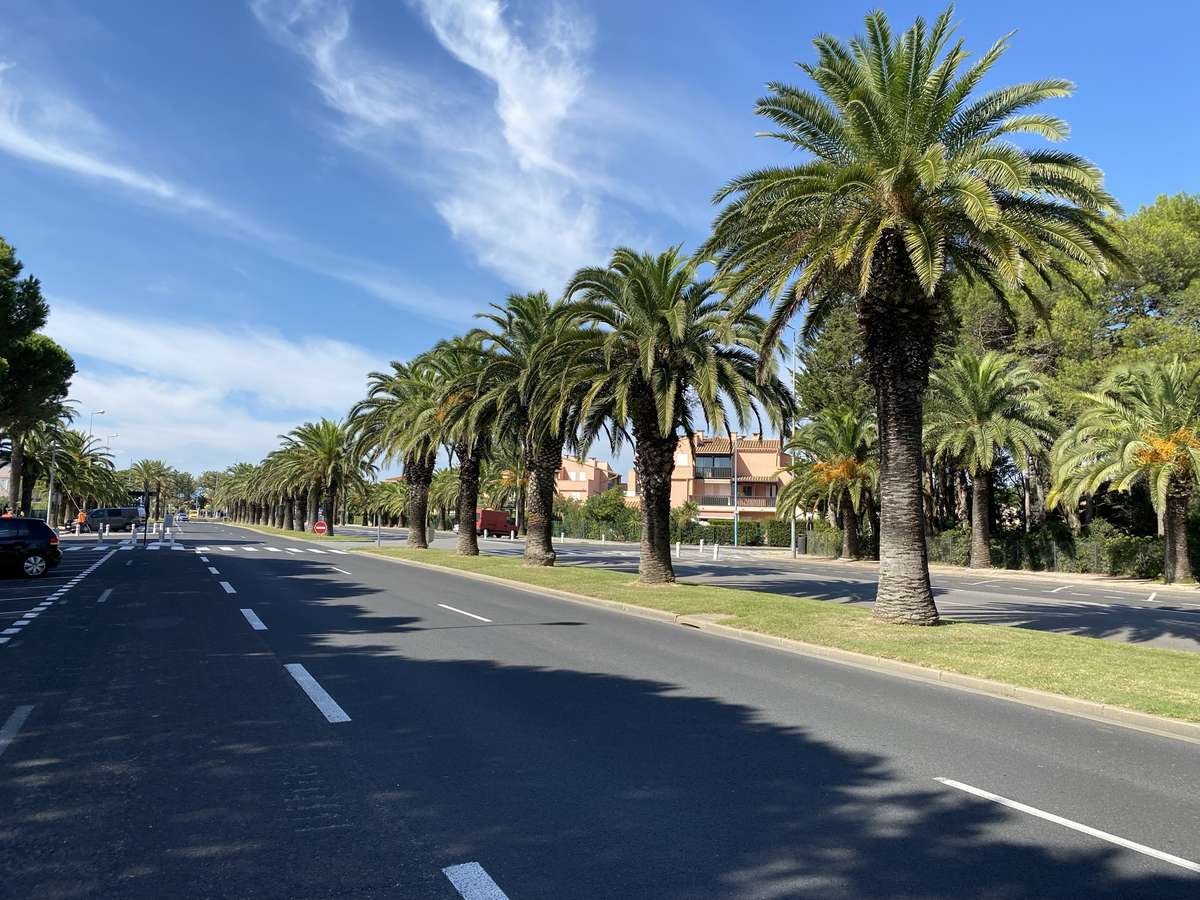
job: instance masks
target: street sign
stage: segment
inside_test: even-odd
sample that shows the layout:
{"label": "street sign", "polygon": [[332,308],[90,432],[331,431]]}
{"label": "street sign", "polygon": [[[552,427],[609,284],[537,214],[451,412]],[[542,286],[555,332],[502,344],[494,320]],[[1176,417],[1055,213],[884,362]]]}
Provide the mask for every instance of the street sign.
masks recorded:
{"label": "street sign", "polygon": [[314,533],[321,535],[325,535],[328,529],[327,522],[320,520],[314,524]]}

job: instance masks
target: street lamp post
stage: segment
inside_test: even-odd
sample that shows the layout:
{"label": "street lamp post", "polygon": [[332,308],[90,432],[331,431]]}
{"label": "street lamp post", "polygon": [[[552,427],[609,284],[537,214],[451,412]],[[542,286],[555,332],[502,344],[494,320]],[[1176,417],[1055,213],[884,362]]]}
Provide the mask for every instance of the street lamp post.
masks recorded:
{"label": "street lamp post", "polygon": [[100,415],[104,415],[106,411],[102,409],[101,410],[90,412],[88,435],[90,437],[93,435],[94,421],[95,416]]}
{"label": "street lamp post", "polygon": [[[796,397],[796,373],[797,351],[797,329],[790,323],[787,327],[792,330],[791,359],[791,391]],[[796,519],[796,511],[794,509],[790,520],[790,540],[792,557],[796,558],[797,554]],[[794,421],[793,426],[793,440],[796,433],[796,426]]]}
{"label": "street lamp post", "polygon": [[51,445],[51,463],[48,482],[47,500],[46,521],[47,525],[51,525],[51,520],[54,497],[54,490],[56,455],[57,446]]}
{"label": "street lamp post", "polygon": [[738,472],[737,461],[737,434],[730,431],[731,445],[732,481],[733,493],[733,546],[738,547],[738,481],[737,476]]}

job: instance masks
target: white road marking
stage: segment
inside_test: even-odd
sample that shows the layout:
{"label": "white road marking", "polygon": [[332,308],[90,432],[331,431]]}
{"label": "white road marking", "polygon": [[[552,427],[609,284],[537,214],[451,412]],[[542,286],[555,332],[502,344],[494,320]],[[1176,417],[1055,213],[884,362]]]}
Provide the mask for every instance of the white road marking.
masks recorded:
{"label": "white road marking", "polygon": [[11,745],[33,709],[34,705],[22,705],[17,707],[0,729],[0,756]]}
{"label": "white road marking", "polygon": [[345,712],[308,672],[302,664],[286,664],[285,668],[292,676],[329,722],[334,723],[348,722],[352,720]]}
{"label": "white road marking", "polygon": [[207,556],[201,556],[200,559],[201,561],[206,563],[210,561],[209,560]]}
{"label": "white road marking", "polygon": [[437,605],[442,608],[488,623],[492,623],[492,620],[442,603],[438,603]]}
{"label": "white road marking", "polygon": [[322,554],[326,552],[320,549],[314,548],[304,548],[309,552],[318,554]]}
{"label": "white road marking", "polygon": [[289,548],[285,548],[285,551],[291,553],[300,553],[301,551],[295,548],[287,547]]}
{"label": "white road marking", "polygon": [[219,583],[227,594],[233,594],[237,593],[236,591],[230,583],[226,581],[219,582]]}
{"label": "white road marking", "polygon": [[981,585],[991,583],[991,580],[982,580],[984,581],[969,582],[968,585]]}
{"label": "white road marking", "polygon": [[1147,599],[1147,602],[1151,602],[1154,601],[1155,597],[1157,596],[1157,592],[1152,592]]}
{"label": "white road marking", "polygon": [[227,546],[221,546],[217,549],[224,551],[233,551],[234,549],[233,547]]}
{"label": "white road marking", "polygon": [[1063,585],[1052,590],[1048,593],[1057,593],[1063,590],[1067,587],[1069,587],[1067,585]]}
{"label": "white road marking", "polygon": [[444,868],[443,872],[464,900],[508,900],[507,896],[488,874],[478,862],[469,862]]}
{"label": "white road marking", "polygon": [[125,563],[126,568],[127,567],[131,565],[132,565],[133,560],[131,559]]}
{"label": "white road marking", "polygon": [[252,547],[246,547],[243,549],[247,552],[258,552],[258,548]]}
{"label": "white road marking", "polygon": [[345,575],[351,575],[353,574],[341,568],[335,567],[330,567],[335,571]]}
{"label": "white road marking", "polygon": [[240,609],[241,612],[254,631],[262,631],[268,630],[267,627],[255,613],[252,609]]}
{"label": "white road marking", "polygon": [[1015,590],[1026,591],[1030,590],[1029,588],[1021,586],[1011,586],[1011,589]]}
{"label": "white road marking", "polygon": [[20,629],[16,627],[11,627],[0,631],[0,634],[5,635],[12,635],[20,633]]}
{"label": "white road marking", "polygon": [[1051,822],[1152,857],[1194,872],[1200,873],[1200,864],[1120,837],[1033,807],[951,779],[936,776],[935,780],[943,784]]}
{"label": "white road marking", "polygon": [[1090,596],[1089,594],[1080,592],[1072,592],[1071,596],[1084,597]]}
{"label": "white road marking", "polygon": [[200,552],[208,552],[211,548],[207,546],[201,546],[196,549]]}
{"label": "white road marking", "polygon": [[208,566],[208,571],[213,575],[219,575],[219,570],[212,566]]}
{"label": "white road marking", "polygon": [[99,597],[96,602],[99,603],[105,603],[114,590],[108,587]]}
{"label": "white road marking", "polygon": [[1116,600],[1120,600],[1124,599],[1123,596],[1115,595],[1104,595],[1105,599]]}
{"label": "white road marking", "polygon": [[333,549],[326,549],[324,552],[341,555],[348,555],[346,551],[337,550]]}
{"label": "white road marking", "polygon": [[278,553],[281,552],[279,548],[273,547],[266,547],[265,549],[270,552],[274,552]]}

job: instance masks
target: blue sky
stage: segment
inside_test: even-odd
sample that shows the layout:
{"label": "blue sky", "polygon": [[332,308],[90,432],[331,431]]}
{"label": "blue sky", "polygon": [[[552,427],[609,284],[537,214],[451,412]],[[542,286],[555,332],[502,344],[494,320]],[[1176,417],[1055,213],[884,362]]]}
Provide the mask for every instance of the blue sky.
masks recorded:
{"label": "blue sky", "polygon": [[[80,369],[72,390],[83,413],[104,409],[95,426],[123,467],[131,457],[158,456],[192,471],[262,457],[279,433],[308,418],[340,415],[363,391],[365,373],[470,326],[471,313],[513,291],[558,290],[574,267],[603,261],[616,243],[651,250],[700,241],[713,214],[708,198],[723,182],[747,168],[788,158],[785,150],[757,138],[752,105],[768,80],[803,81],[793,61],[811,58],[811,37],[824,30],[845,38],[860,31],[864,5],[808,2],[714,3],[609,1],[589,4],[475,0],[287,0],[184,2],[30,0],[10,5],[0,27],[0,183],[5,201],[0,227],[53,302],[49,331],[75,355]],[[1191,45],[1200,14],[1191,4],[1038,2],[958,3],[960,31],[975,54],[1014,28],[1013,47],[994,70],[992,85],[1049,76],[1073,79],[1079,92],[1054,106],[1074,127],[1068,147],[1097,161],[1128,211],[1163,193],[1200,190],[1200,82]],[[892,2],[885,6],[897,29],[941,6]]]}

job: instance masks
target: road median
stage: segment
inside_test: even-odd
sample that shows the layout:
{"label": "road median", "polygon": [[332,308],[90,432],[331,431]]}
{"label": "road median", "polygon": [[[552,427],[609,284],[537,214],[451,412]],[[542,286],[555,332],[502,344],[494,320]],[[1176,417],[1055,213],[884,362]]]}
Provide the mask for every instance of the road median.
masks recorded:
{"label": "road median", "polygon": [[424,565],[582,601],[594,602],[640,615],[864,667],[962,688],[1086,717],[1200,741],[1200,654],[1004,626],[949,622],[935,629],[875,623],[867,609],[825,601],[696,584],[654,587],[639,585],[628,574],[581,566],[526,567],[517,559],[492,556],[461,557],[448,550],[365,549],[357,551],[398,561]]}

